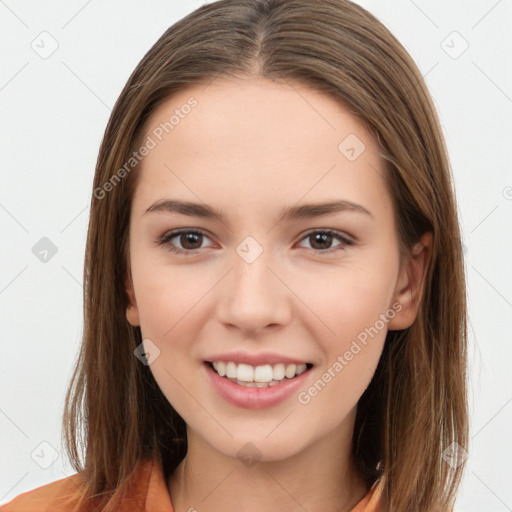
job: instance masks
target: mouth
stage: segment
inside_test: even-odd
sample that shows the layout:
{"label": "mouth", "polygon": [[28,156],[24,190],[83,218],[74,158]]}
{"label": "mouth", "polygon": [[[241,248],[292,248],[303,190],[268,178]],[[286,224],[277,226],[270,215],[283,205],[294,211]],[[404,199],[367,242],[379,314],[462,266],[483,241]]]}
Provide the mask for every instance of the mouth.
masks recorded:
{"label": "mouth", "polygon": [[220,377],[225,379],[240,386],[258,388],[264,388],[276,386],[281,386],[286,383],[292,381],[302,374],[310,371],[314,367],[312,363],[293,364],[287,363],[281,363],[256,366],[245,364],[238,364],[232,361],[205,361],[205,364]]}

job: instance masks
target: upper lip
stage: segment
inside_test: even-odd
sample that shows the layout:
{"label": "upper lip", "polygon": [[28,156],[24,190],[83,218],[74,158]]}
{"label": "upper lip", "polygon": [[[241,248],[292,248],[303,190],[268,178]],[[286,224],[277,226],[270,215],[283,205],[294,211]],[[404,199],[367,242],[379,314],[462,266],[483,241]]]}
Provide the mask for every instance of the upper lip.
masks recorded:
{"label": "upper lip", "polygon": [[223,353],[210,356],[207,360],[209,362],[223,361],[224,362],[233,362],[237,364],[247,364],[252,366],[271,365],[282,363],[299,365],[300,364],[308,364],[308,362],[306,361],[284,355],[271,352],[261,352],[256,354],[252,354],[245,352],[236,351],[236,352]]}

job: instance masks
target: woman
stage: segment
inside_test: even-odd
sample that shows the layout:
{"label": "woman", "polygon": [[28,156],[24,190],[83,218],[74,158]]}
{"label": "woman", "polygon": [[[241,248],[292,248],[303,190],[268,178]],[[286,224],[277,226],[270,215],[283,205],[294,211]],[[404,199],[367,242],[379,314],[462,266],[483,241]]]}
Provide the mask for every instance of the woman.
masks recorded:
{"label": "woman", "polygon": [[222,0],[201,7],[168,29],[137,66],[117,101],[105,133],[96,167],[84,271],[84,334],[81,352],[66,401],[64,423],[68,452],[78,474],[21,495],[2,508],[7,512],[26,510],[252,510],[451,511],[464,466],[456,450],[467,445],[466,362],[466,304],[460,232],[448,158],[436,113],[419,71],[406,51],[381,23],[361,7],[344,0]]}

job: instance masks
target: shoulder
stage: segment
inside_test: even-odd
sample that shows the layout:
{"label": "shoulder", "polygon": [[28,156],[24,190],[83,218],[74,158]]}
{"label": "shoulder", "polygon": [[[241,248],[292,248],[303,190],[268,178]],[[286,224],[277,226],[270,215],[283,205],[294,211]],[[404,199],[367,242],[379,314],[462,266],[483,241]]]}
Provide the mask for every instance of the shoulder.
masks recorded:
{"label": "shoulder", "polygon": [[9,502],[0,506],[0,512],[43,512],[47,511],[58,512],[65,511],[69,512],[74,511],[82,496],[81,487],[81,477],[79,473],[75,474],[23,493],[19,495]]}
{"label": "shoulder", "polygon": [[384,507],[382,499],[383,489],[383,485],[381,481],[377,479],[373,484],[368,492],[356,506],[349,512],[384,512]]}
{"label": "shoulder", "polygon": [[0,505],[0,512],[86,512],[106,509],[118,512],[136,512],[140,511],[151,512],[172,512],[172,508],[164,477],[160,459],[143,458],[138,462],[123,489],[118,489],[112,494],[87,498],[85,496],[82,474],[78,473],[23,493],[4,505]]}

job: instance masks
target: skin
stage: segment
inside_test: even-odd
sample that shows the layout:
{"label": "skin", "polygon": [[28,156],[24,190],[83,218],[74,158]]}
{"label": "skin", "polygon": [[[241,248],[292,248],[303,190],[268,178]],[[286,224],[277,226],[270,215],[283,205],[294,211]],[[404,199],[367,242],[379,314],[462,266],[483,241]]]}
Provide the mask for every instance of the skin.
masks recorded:
{"label": "skin", "polygon": [[[272,510],[350,510],[369,490],[354,470],[349,457],[357,402],[372,378],[382,352],[387,330],[408,328],[415,320],[431,251],[431,235],[426,234],[401,266],[391,197],[382,178],[384,171],[375,137],[337,101],[304,85],[273,82],[259,77],[230,77],[180,90],[158,107],[146,124],[147,135],[193,95],[199,104],[142,160],[131,209],[129,274],[125,280],[130,302],[126,318],[161,350],[149,367],[164,394],[187,423],[188,454],[167,482],[175,510]],[[400,302],[401,309],[308,404],[300,404],[295,393],[276,406],[255,411],[234,406],[218,395],[200,370],[210,354],[238,349],[253,353],[270,350],[315,364],[302,390],[307,390],[348,349],[359,334],[393,306]],[[313,218],[283,220],[280,214],[283,207],[340,199],[363,205],[372,215],[349,210]],[[166,198],[208,203],[224,213],[225,222],[164,211],[144,213],[152,204]],[[187,239],[177,236],[163,246],[156,243],[161,236],[180,227],[202,230],[206,236],[187,246]],[[250,264],[235,251],[247,236],[253,236],[264,252]],[[364,151],[352,162],[337,147],[350,134],[355,134],[365,145]],[[333,229],[355,241],[349,246],[335,238],[322,244],[306,233],[311,230]],[[247,467],[236,455],[250,441],[262,455],[257,464]],[[166,248],[173,245],[194,254],[174,254]]]}

